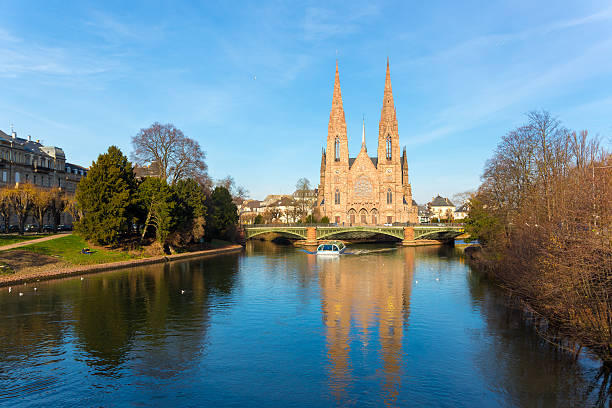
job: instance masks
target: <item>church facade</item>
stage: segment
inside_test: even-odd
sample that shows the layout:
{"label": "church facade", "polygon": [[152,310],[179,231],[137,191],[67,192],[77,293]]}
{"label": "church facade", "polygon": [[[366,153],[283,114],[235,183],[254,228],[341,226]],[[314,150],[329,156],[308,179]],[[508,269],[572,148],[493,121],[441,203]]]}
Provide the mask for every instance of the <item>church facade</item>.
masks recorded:
{"label": "church facade", "polygon": [[322,153],[317,205],[316,212],[319,217],[327,216],[331,222],[341,225],[375,225],[397,223],[418,223],[418,206],[413,202],[405,147],[400,155],[398,126],[392,92],[388,60],[376,155],[372,157],[368,154],[365,142],[365,129],[363,129],[361,149],[355,158],[349,158],[347,131],[337,63],[336,69],[332,103],[328,128],[327,145]]}

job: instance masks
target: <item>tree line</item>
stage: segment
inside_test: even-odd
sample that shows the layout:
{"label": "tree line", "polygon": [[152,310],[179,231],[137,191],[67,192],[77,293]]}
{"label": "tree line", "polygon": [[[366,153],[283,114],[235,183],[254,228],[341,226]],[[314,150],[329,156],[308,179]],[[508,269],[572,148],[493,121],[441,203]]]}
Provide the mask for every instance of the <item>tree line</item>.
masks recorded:
{"label": "tree line", "polygon": [[229,190],[221,184],[214,187],[207,173],[207,168],[204,162],[205,155],[197,142],[184,136],[182,132],[170,124],[166,125],[155,123],[150,127],[142,130],[131,140],[134,148],[132,157],[139,166],[154,167],[154,172],[144,177],[136,177],[135,168],[118,147],[112,146],[93,163],[86,176],[77,185],[76,202],[82,215],[75,225],[75,230],[90,241],[106,245],[115,245],[125,241],[137,241],[142,244],[152,237],[165,253],[213,238],[235,240],[238,217],[237,209]]}
{"label": "tree line", "polygon": [[483,245],[483,255],[480,261],[535,317],[535,326],[544,337],[577,353],[583,345],[599,356],[609,367],[612,362],[612,157],[599,138],[590,136],[587,131],[575,132],[564,127],[559,120],[545,110],[528,113],[526,123],[508,132],[499,143],[492,158],[486,163],[480,187],[471,199],[471,208],[465,225],[469,233]]}
{"label": "tree line", "polygon": [[66,212],[70,214],[74,217],[78,217],[74,200],[74,198],[67,195],[64,190],[58,188],[46,189],[27,183],[21,183],[15,188],[6,188],[0,189],[0,214],[5,232],[10,230],[10,223],[13,218],[17,219],[18,232],[23,235],[28,217],[31,217],[37,224],[38,233],[43,231],[45,218],[48,218],[52,230],[57,231],[61,218],[62,213]]}

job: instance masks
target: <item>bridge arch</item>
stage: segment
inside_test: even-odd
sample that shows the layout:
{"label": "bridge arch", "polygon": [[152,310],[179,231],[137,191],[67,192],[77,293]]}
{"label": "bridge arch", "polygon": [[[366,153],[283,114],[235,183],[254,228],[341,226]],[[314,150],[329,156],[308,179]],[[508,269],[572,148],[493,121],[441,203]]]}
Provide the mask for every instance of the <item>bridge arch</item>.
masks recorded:
{"label": "bridge arch", "polygon": [[245,237],[247,240],[263,234],[270,233],[275,233],[283,235],[289,235],[297,239],[306,239],[306,228],[293,228],[271,227],[269,228],[263,227],[259,228],[248,228],[246,231],[246,235]]}

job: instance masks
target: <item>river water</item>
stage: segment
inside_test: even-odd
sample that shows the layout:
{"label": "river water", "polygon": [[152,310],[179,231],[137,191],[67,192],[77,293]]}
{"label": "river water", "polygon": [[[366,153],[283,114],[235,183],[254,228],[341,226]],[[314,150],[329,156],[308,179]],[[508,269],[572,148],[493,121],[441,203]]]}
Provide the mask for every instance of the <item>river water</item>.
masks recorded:
{"label": "river water", "polygon": [[[584,356],[576,362],[542,342],[516,311],[508,308],[502,294],[470,268],[456,249],[441,247],[398,248],[390,251],[323,259],[294,248],[250,241],[244,253],[45,282],[0,289],[0,406],[47,406],[344,406],[521,407],[588,406],[594,403],[599,363]],[[358,249],[382,249],[375,246]]]}

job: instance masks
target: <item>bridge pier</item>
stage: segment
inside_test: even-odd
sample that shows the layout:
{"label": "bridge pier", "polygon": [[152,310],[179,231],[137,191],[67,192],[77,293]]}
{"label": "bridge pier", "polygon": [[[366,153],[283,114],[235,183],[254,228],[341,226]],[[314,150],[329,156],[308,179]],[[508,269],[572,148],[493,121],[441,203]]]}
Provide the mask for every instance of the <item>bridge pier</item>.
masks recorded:
{"label": "bridge pier", "polygon": [[306,240],[303,245],[317,245],[316,228],[317,227],[308,227],[306,231]]}
{"label": "bridge pier", "polygon": [[414,246],[418,245],[415,239],[414,227],[404,227],[404,238],[402,241],[402,245],[405,246]]}

